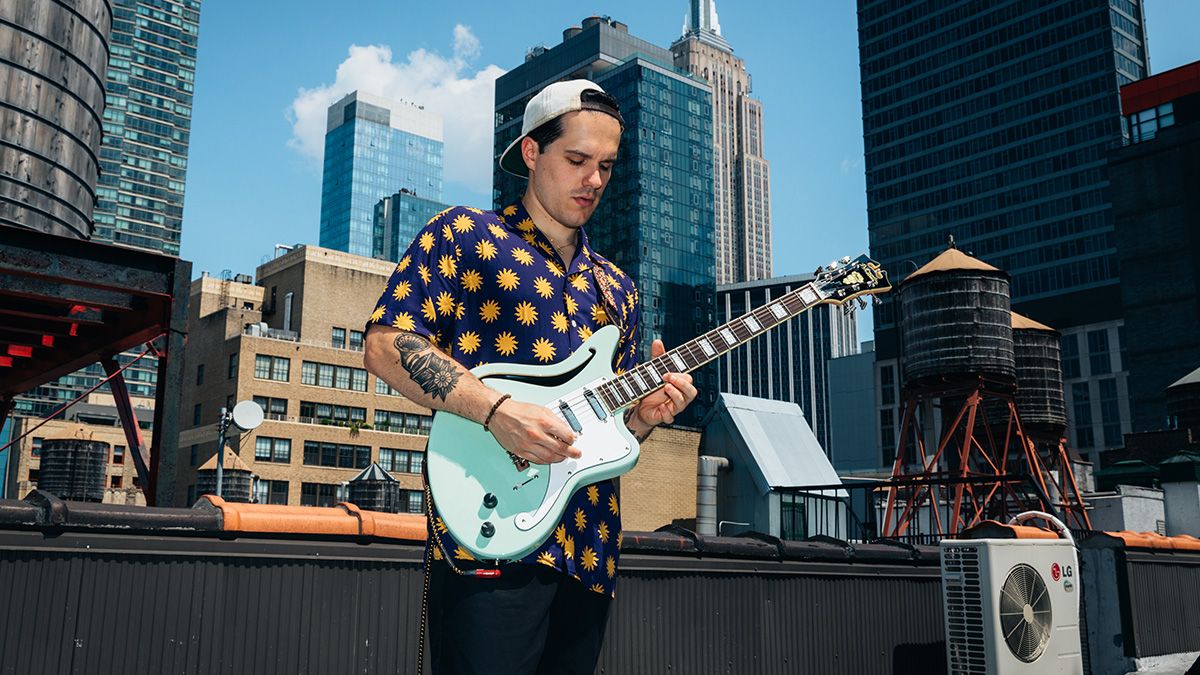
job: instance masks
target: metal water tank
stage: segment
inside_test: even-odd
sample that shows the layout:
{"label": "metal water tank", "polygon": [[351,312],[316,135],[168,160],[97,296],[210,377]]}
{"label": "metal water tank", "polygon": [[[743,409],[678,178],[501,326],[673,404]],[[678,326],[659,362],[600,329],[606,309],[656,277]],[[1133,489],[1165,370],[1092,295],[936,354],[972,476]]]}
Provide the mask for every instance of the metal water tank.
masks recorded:
{"label": "metal water tank", "polygon": [[5,143],[0,148],[0,223],[64,236],[91,238],[96,195],[112,9],[108,0],[57,0],[47,1],[0,2],[0,135]]}
{"label": "metal water tank", "polygon": [[55,438],[46,438],[41,444],[38,488],[66,500],[103,502],[107,467],[111,446],[103,441],[95,440],[83,425],[74,425]]}
{"label": "metal water tank", "polygon": [[1013,312],[1012,321],[1017,383],[1016,400],[1021,420],[1027,434],[1053,439],[1061,438],[1066,428],[1066,415],[1061,363],[1061,334],[1050,327]]}
{"label": "metal water tank", "polygon": [[348,500],[362,509],[381,512],[398,513],[405,509],[400,500],[399,482],[385,470],[376,463],[373,463],[348,482],[349,493]]}
{"label": "metal water tank", "polygon": [[[225,457],[222,473],[221,498],[228,502],[250,503],[253,493],[253,474],[249,467],[228,446],[225,450]],[[197,470],[196,495],[217,494],[217,457],[215,454]]]}
{"label": "metal water tank", "polygon": [[1015,364],[1011,319],[1009,279],[1007,274],[951,247],[905,279],[899,288],[902,349],[901,363],[906,388],[933,381],[983,375],[1008,385],[1015,381]]}

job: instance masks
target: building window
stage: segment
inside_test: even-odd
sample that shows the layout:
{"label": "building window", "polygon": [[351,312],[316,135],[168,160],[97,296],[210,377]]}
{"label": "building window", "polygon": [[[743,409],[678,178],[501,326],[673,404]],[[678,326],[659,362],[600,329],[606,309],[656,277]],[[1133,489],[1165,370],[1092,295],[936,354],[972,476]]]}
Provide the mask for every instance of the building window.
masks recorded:
{"label": "building window", "polygon": [[280,381],[288,381],[290,368],[290,359],[283,357],[278,357],[266,355],[256,355],[255,370],[255,377],[259,379],[266,379]]}
{"label": "building window", "polygon": [[304,361],[302,365],[302,384],[353,391],[367,392],[367,373],[365,369]]}
{"label": "building window", "polygon": [[362,331],[350,330],[349,335],[349,349],[357,351],[363,351],[363,346],[364,334]]}
{"label": "building window", "polygon": [[895,441],[894,409],[888,408],[879,411],[880,423],[880,438],[882,454],[885,464],[889,464],[893,462],[895,458],[896,440]]}
{"label": "building window", "polygon": [[233,379],[237,373],[238,363],[238,353],[234,353],[229,356],[227,370],[227,379]]}
{"label": "building window", "polygon": [[44,439],[41,437],[34,437],[32,440],[31,455],[34,457],[40,457],[42,445]]}
{"label": "building window", "polygon": [[406,473],[421,474],[424,460],[424,452],[422,451],[386,448],[380,447],[379,463],[382,468],[391,473]]}
{"label": "building window", "polygon": [[335,348],[341,349],[345,348],[346,333],[346,329],[338,327],[332,327],[331,346]]}
{"label": "building window", "polygon": [[287,414],[287,399],[257,396],[253,396],[253,401],[263,409],[265,418],[275,420],[286,420]]}
{"label": "building window", "polygon": [[300,421],[304,423],[317,424],[326,424],[340,426],[348,426],[352,423],[362,426],[366,420],[366,408],[321,403],[306,401],[300,401]]}
{"label": "building window", "polygon": [[122,488],[122,476],[116,475],[110,476],[110,488]]}
{"label": "building window", "polygon": [[290,463],[290,439],[259,436],[255,442],[255,461],[286,463]]}
{"label": "building window", "polygon": [[374,425],[375,430],[422,435],[428,435],[432,422],[432,416],[383,410],[375,410]]}
{"label": "building window", "polygon": [[125,450],[125,446],[121,445],[114,445],[112,453],[112,464],[122,465],[124,462]]}
{"label": "building window", "polygon": [[302,483],[301,500],[301,506],[318,506],[331,507],[336,505],[336,495],[338,486],[333,484],[313,483]]}
{"label": "building window", "polygon": [[201,424],[202,412],[202,405],[198,403],[194,405],[193,416],[193,426],[198,426]]}
{"label": "building window", "polygon": [[1078,343],[1077,335],[1071,334],[1069,335],[1063,335],[1061,339],[1061,353],[1062,375],[1065,380],[1076,379],[1080,377],[1080,365]]}
{"label": "building window", "polygon": [[288,501],[289,482],[285,481],[269,480],[261,479],[256,482],[254,498],[256,503],[286,505]]}
{"label": "building window", "polygon": [[1128,124],[1132,142],[1136,143],[1153,139],[1157,134],[1157,130],[1174,125],[1173,102],[1169,102],[1159,106],[1135,113],[1128,116]]}
{"label": "building window", "polygon": [[880,368],[880,384],[881,404],[889,406],[895,404],[894,379],[894,370],[892,365],[887,365]]}
{"label": "building window", "polygon": [[284,303],[283,326],[284,330],[292,331],[293,292],[287,292],[284,297]]}
{"label": "building window", "polygon": [[196,370],[196,386],[201,386],[204,382],[204,371],[205,367],[204,364],[198,364]]}
{"label": "building window", "polygon": [[191,466],[196,466],[198,462],[198,445],[193,443],[190,447],[190,452],[189,461]]}
{"label": "building window", "polygon": [[1112,373],[1109,346],[1108,333],[1106,329],[1087,332],[1090,374],[1095,375]]}
{"label": "building window", "polygon": [[377,377],[375,383],[376,381],[375,392],[380,395],[399,396],[403,395],[399,391],[392,388],[386,381],[381,378]]}
{"label": "building window", "polygon": [[40,470],[35,468],[30,468],[28,475],[28,481],[36,485],[38,483],[40,472]]}
{"label": "building window", "polygon": [[1117,382],[1115,378],[1107,378],[1099,381],[1100,409],[1103,434],[1105,446],[1111,448],[1123,446],[1123,438],[1121,424]]}
{"label": "building window", "polygon": [[303,464],[311,466],[322,466],[338,468],[366,468],[370,463],[370,447],[357,445],[327,443],[307,440],[304,443],[304,453]]}
{"label": "building window", "polygon": [[1095,440],[1092,425],[1092,419],[1090,401],[1089,382],[1072,383],[1072,408],[1074,415],[1074,422],[1076,434],[1076,444],[1079,449],[1095,447]]}
{"label": "building window", "polygon": [[424,495],[422,491],[418,490],[400,490],[400,497],[401,503],[408,513],[415,513],[419,514],[424,512]]}

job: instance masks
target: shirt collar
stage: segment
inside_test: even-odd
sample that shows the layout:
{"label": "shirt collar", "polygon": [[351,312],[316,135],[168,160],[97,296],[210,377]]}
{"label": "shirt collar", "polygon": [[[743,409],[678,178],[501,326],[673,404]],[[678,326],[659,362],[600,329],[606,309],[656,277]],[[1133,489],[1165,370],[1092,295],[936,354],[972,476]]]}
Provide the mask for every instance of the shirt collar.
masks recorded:
{"label": "shirt collar", "polygon": [[[522,237],[549,258],[561,258],[555,253],[553,243],[537,228],[520,199],[500,211],[499,216],[505,227],[518,236]],[[588,270],[595,265],[595,254],[590,247],[585,230],[582,226],[579,230],[579,246],[574,258],[568,265],[568,275]]]}

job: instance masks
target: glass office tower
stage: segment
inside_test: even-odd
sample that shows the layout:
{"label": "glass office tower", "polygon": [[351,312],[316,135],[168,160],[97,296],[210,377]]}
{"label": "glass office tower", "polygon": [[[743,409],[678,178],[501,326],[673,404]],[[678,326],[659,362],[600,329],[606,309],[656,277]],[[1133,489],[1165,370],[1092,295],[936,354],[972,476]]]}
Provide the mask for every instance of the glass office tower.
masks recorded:
{"label": "glass office tower", "polygon": [[[618,160],[605,195],[586,228],[593,247],[621,267],[638,284],[642,314],[640,355],[648,359],[651,340],[660,336],[669,348],[715,327],[715,262],[712,184],[711,88],[703,81],[674,67],[671,52],[632,36],[624,23],[591,16],[579,27],[566,29],[563,42],[551,49],[536,48],[528,54],[524,63],[496,80],[496,156],[520,133],[524,106],[539,89],[555,81],[580,77],[592,79],[619,101],[626,124]],[[718,384],[714,367],[707,367],[694,374],[702,396],[677,422],[696,425],[715,401]],[[494,202],[497,207],[518,199],[527,183],[496,168]]]}
{"label": "glass office tower", "polygon": [[[1077,340],[1104,366],[1067,385],[1068,410],[1077,392],[1087,401],[1120,398],[1121,421],[1128,429],[1128,401],[1124,385],[1124,365],[1118,362],[1122,318],[1113,216],[1105,161],[1108,148],[1121,143],[1119,87],[1147,74],[1146,42],[1141,3],[1128,0],[1070,0],[934,3],[911,0],[858,0],[858,18],[870,251],[897,282],[942,251],[952,234],[960,248],[1012,275],[1013,309],[1064,332],[1064,361]],[[898,356],[897,301],[887,296],[875,313],[876,349],[880,361]],[[1116,378],[1102,390],[1098,378]]]}
{"label": "glass office tower", "polygon": [[329,107],[325,143],[319,242],[320,246],[380,259],[385,256],[384,227],[376,225],[374,215],[376,203],[403,188],[420,198],[441,201],[443,188],[443,142],[441,118],[418,105],[388,100],[356,90]]}

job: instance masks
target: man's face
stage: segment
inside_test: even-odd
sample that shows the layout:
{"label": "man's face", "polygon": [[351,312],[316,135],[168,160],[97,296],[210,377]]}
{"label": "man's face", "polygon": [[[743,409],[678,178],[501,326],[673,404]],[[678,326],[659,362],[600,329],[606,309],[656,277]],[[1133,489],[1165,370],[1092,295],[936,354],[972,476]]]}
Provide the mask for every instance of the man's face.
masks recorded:
{"label": "man's face", "polygon": [[621,127],[617,120],[611,116],[597,111],[583,110],[563,115],[563,134],[550,143],[544,152],[539,152],[536,143],[529,139],[523,140],[522,153],[530,172],[529,187],[537,201],[549,215],[564,226],[575,229],[585,224],[597,206],[601,195],[608,184],[620,141]]}

